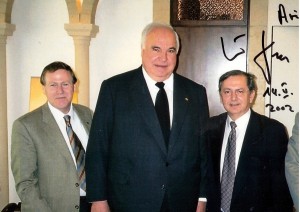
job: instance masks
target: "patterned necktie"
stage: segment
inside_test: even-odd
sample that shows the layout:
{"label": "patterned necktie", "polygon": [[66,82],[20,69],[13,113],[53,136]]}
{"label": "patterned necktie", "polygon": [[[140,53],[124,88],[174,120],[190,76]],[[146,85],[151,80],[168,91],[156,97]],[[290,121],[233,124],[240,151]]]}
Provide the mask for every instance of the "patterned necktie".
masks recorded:
{"label": "patterned necktie", "polygon": [[164,83],[162,82],[157,82],[156,85],[160,89],[157,94],[155,104],[155,108],[160,124],[164,138],[167,149],[168,148],[168,144],[170,131],[170,121],[169,106],[168,102],[167,95],[164,88]]}
{"label": "patterned necktie", "polygon": [[70,116],[65,114],[64,119],[66,123],[66,128],[67,134],[69,138],[71,147],[73,151],[74,156],[76,160],[77,170],[78,175],[80,183],[80,187],[85,191],[86,191],[86,187],[85,170],[85,151],[78,137],[74,131],[73,130],[70,121]]}
{"label": "patterned necktie", "polygon": [[235,162],[236,142],[236,132],[235,128],[237,127],[236,123],[232,121],[233,122],[230,122],[231,127],[231,131],[228,138],[228,141],[225,154],[223,168],[222,172],[221,187],[221,207],[222,211],[227,212],[231,211],[230,210],[231,201],[234,183],[235,175]]}

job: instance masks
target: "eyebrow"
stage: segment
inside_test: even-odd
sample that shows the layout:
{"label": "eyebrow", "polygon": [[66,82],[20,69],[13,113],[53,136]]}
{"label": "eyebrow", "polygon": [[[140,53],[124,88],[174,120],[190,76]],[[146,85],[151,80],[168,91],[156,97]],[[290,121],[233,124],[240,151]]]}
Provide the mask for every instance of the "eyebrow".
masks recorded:
{"label": "eyebrow", "polygon": [[223,88],[223,90],[234,90],[232,91],[239,90],[245,90],[245,88],[239,88],[235,89],[227,88]]}

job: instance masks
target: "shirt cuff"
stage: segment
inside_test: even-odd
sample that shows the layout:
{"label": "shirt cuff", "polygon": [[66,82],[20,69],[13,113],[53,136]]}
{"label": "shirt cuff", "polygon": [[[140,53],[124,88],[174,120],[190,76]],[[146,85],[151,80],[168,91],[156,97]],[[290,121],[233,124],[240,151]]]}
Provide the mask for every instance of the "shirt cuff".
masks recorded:
{"label": "shirt cuff", "polygon": [[207,202],[207,198],[203,198],[201,197],[197,199],[199,200],[197,201],[206,202]]}

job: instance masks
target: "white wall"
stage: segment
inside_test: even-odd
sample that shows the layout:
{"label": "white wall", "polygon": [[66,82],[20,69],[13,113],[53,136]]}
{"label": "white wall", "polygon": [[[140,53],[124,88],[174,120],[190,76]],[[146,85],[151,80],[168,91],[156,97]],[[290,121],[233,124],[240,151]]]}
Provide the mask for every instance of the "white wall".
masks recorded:
{"label": "white wall", "polygon": [[[7,59],[8,103],[8,130],[9,162],[10,160],[10,142],[12,122],[16,119],[29,111],[29,89],[31,76],[40,76],[42,69],[48,64],[56,60],[60,60],[65,62],[74,68],[74,51],[73,40],[64,29],[64,24],[69,22],[67,8],[66,4],[64,0],[53,0],[49,1],[33,0],[28,0],[24,1],[14,1],[11,23],[16,25],[16,30],[11,37],[8,37],[7,44]],[[99,26],[99,33],[92,39],[90,47],[90,103],[91,109],[95,108],[99,90],[102,81],[114,75],[137,67],[141,64],[140,53],[140,35],[142,30],[145,25],[152,21],[152,1],[127,0],[100,0],[97,8],[95,24]],[[13,178],[10,171],[9,187],[10,191],[9,202],[16,202],[19,200],[15,190]]]}
{"label": "white wall", "polygon": [[102,81],[114,75],[128,71],[141,65],[140,47],[141,33],[144,26],[152,21],[152,10],[153,6],[151,1],[132,0],[128,1],[124,0],[100,0],[98,5],[95,22],[99,27],[99,32],[97,35],[96,39],[92,39],[90,50],[90,107],[94,110],[97,100],[98,94]]}
{"label": "white wall", "polygon": [[[278,91],[265,96],[266,104],[270,104],[266,109],[266,115],[283,123],[286,127],[290,137],[291,135],[296,113],[299,111],[299,19],[295,18],[291,19],[290,14],[293,16],[299,16],[298,12],[294,12],[299,9],[299,1],[291,0],[269,0],[268,17],[268,37],[266,46],[274,42],[274,43],[271,49],[267,51],[270,68],[271,78],[271,82],[270,87],[267,83],[267,86]],[[275,56],[271,57],[271,51],[272,49],[272,54],[277,53],[289,59],[290,61],[277,59]],[[283,17],[281,25],[278,16],[279,7]],[[269,109],[273,107],[273,112]],[[286,83],[283,87],[282,83]],[[280,8],[279,5],[283,5]]]}

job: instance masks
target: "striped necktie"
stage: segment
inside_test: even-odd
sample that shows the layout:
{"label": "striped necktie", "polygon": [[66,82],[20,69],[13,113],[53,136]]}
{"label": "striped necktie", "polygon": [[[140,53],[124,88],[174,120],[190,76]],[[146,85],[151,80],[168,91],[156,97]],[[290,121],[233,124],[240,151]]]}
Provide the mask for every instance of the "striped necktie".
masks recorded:
{"label": "striped necktie", "polygon": [[77,170],[78,176],[80,183],[80,187],[85,191],[86,191],[86,187],[85,170],[85,151],[78,137],[74,131],[73,130],[70,121],[70,116],[65,114],[64,119],[66,123],[66,128],[67,134],[69,138],[70,143],[74,156],[76,160]]}
{"label": "striped necktie", "polygon": [[231,127],[231,131],[228,138],[228,141],[225,153],[223,168],[222,172],[221,187],[221,207],[222,211],[227,212],[231,211],[230,210],[231,200],[232,196],[235,177],[235,163],[236,143],[236,132],[235,128],[237,127],[236,123],[232,121],[233,122],[230,122]]}

